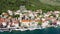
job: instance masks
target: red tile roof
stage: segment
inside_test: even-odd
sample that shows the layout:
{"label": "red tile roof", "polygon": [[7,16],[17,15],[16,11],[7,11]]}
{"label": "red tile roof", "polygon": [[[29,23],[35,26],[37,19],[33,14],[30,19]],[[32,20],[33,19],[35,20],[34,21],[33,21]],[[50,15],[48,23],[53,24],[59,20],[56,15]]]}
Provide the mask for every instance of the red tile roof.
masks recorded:
{"label": "red tile roof", "polygon": [[5,19],[4,18],[0,18],[0,23],[5,21]]}

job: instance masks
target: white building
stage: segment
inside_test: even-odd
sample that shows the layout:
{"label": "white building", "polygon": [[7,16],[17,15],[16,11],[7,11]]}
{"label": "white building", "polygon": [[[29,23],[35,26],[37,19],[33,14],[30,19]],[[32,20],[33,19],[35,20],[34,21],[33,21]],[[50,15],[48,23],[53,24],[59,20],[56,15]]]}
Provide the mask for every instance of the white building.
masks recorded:
{"label": "white building", "polygon": [[48,22],[49,23],[48,21],[44,21],[46,22],[42,23],[42,28],[45,28],[49,26]]}
{"label": "white building", "polygon": [[7,11],[9,15],[13,15],[13,12],[10,10]]}

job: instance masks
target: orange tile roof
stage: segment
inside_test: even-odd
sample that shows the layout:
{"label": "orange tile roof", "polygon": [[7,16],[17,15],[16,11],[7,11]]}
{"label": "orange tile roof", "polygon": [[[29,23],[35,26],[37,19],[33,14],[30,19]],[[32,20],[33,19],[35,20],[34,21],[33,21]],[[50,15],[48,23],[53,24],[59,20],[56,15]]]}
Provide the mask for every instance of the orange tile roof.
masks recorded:
{"label": "orange tile roof", "polygon": [[5,21],[4,18],[0,18],[0,23]]}
{"label": "orange tile roof", "polygon": [[23,22],[33,22],[31,21],[39,22],[41,20],[20,20]]}
{"label": "orange tile roof", "polygon": [[20,20],[23,22],[31,22],[31,20]]}

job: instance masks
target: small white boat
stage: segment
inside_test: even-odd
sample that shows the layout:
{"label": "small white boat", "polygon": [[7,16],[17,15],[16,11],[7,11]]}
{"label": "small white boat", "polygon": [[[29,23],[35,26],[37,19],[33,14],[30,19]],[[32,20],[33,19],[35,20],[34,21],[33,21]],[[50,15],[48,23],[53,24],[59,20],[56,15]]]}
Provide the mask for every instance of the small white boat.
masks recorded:
{"label": "small white boat", "polygon": [[28,28],[28,30],[31,30],[29,31],[34,30],[37,28]]}
{"label": "small white boat", "polygon": [[27,29],[15,29],[15,30],[19,31],[17,30],[24,31],[29,30]]}

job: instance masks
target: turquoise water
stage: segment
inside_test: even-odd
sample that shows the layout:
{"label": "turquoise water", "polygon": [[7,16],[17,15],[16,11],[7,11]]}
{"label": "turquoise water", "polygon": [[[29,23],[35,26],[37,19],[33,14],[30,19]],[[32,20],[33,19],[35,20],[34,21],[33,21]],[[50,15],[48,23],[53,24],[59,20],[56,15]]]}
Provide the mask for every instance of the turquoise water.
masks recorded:
{"label": "turquoise water", "polygon": [[47,28],[39,30],[35,30],[31,31],[27,30],[28,31],[18,31],[6,32],[0,32],[0,34],[60,34],[60,28],[56,28],[50,27],[52,28]]}

